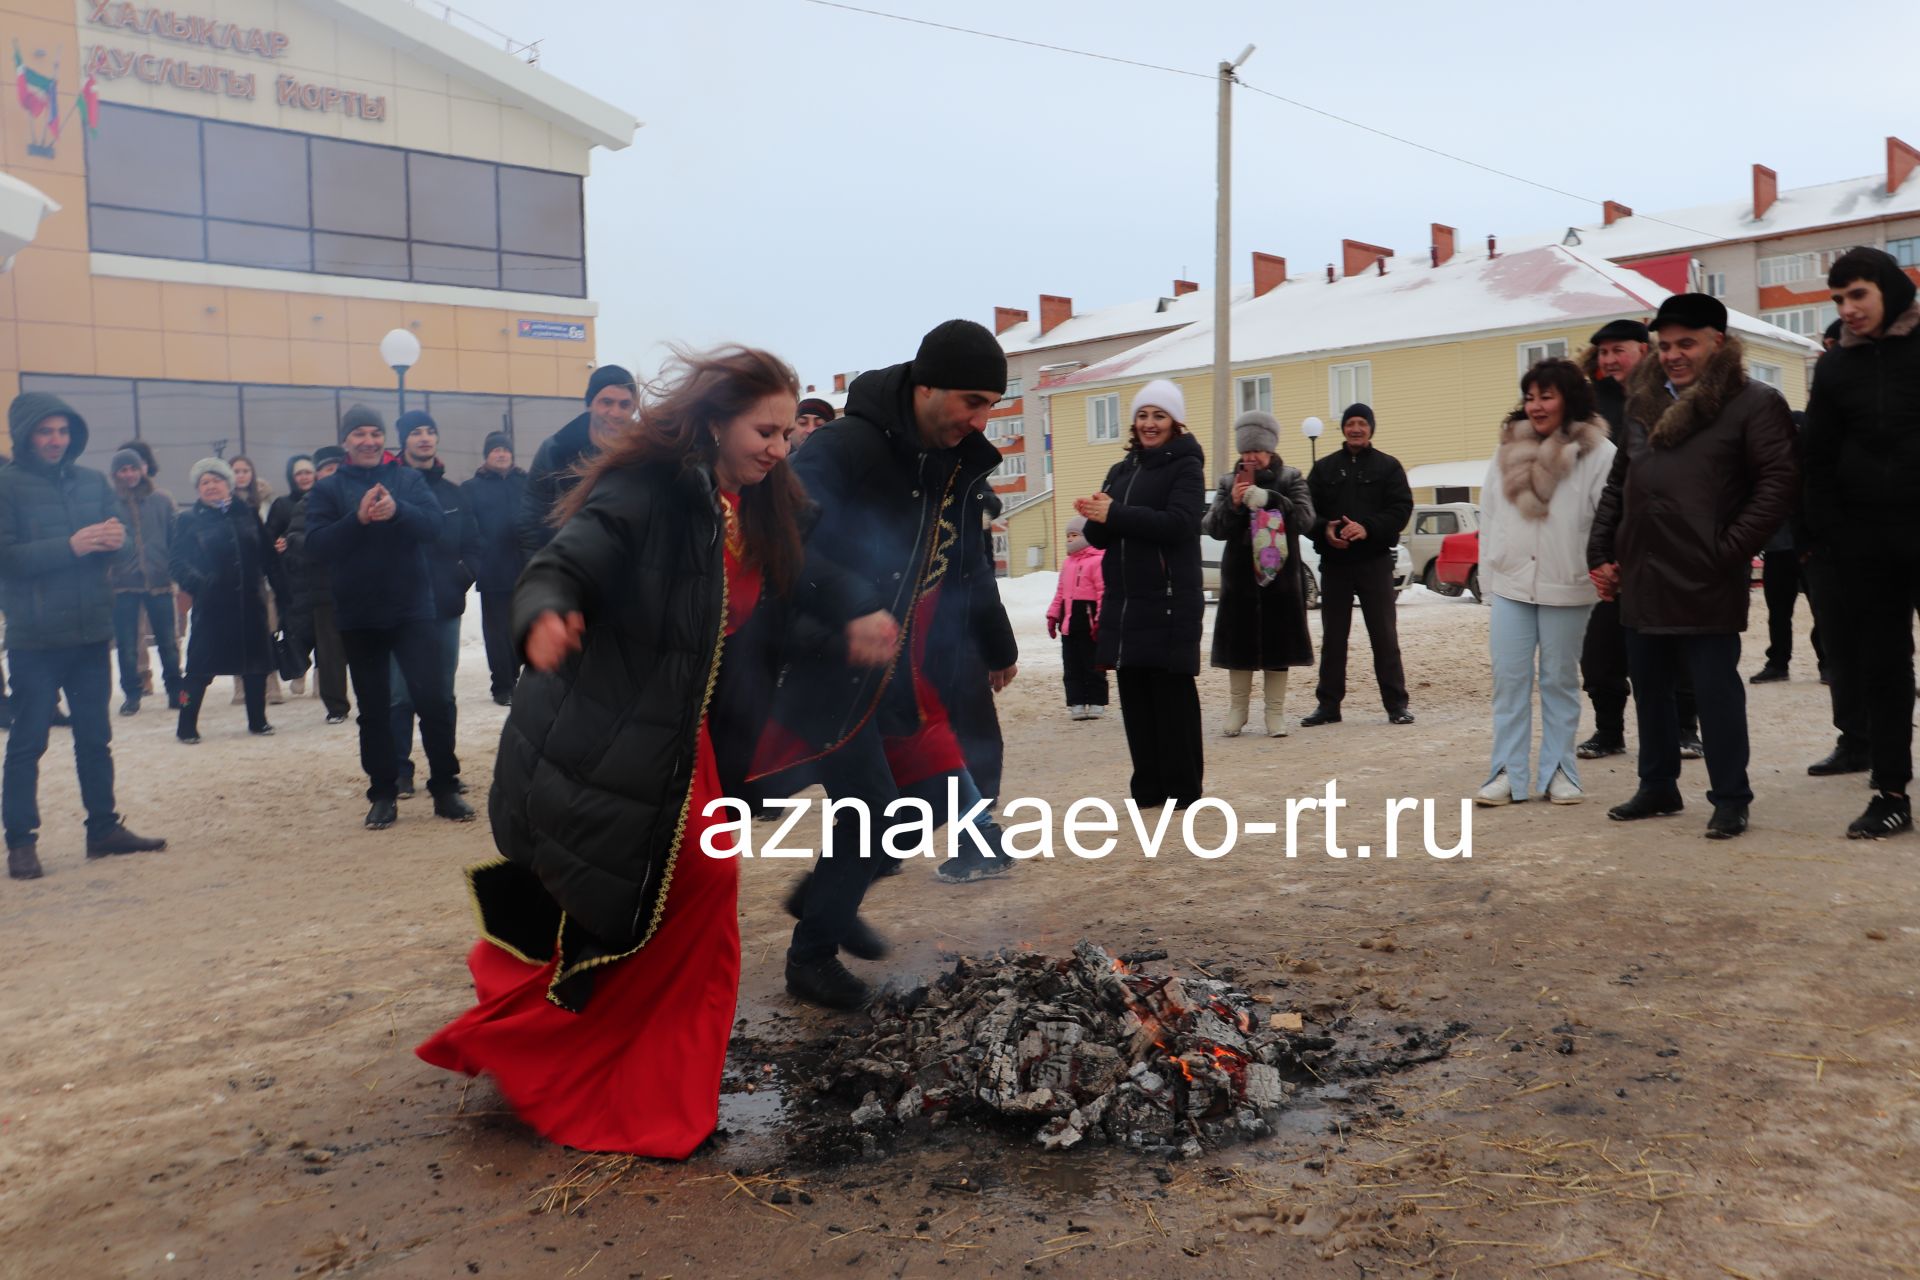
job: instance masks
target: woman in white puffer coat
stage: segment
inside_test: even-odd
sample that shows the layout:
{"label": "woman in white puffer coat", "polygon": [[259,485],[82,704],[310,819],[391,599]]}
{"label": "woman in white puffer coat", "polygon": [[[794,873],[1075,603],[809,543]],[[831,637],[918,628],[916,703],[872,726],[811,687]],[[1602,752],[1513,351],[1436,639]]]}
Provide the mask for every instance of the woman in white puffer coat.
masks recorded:
{"label": "woman in white puffer coat", "polygon": [[1575,746],[1580,716],[1579,661],[1588,615],[1598,596],[1587,572],[1587,540],[1615,452],[1606,423],[1596,410],[1592,386],[1576,365],[1561,358],[1535,364],[1521,379],[1522,404],[1502,423],[1499,445],[1482,486],[1478,580],[1491,605],[1490,640],[1493,674],[1493,740],[1489,778],[1476,797],[1480,805],[1502,805],[1529,799],[1529,754],[1536,668],[1542,728],[1535,787],[1553,803],[1568,804],[1582,800]]}

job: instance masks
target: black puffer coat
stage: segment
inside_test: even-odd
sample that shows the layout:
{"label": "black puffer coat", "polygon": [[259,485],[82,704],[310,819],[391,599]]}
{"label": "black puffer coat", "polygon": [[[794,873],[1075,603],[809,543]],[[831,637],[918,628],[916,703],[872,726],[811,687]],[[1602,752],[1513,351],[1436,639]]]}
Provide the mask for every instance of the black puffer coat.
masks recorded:
{"label": "black puffer coat", "polygon": [[589,458],[598,452],[591,435],[591,414],[583,412],[543,442],[536,450],[527,482],[523,488],[517,533],[522,550],[529,556],[544,547],[554,536],[554,528],[547,520],[556,503],[579,482],[572,469],[584,458]]}
{"label": "black puffer coat", "polygon": [[1225,544],[1221,554],[1219,602],[1216,609],[1211,650],[1211,666],[1224,669],[1276,671],[1315,663],[1308,625],[1303,564],[1299,555],[1300,533],[1313,527],[1314,513],[1306,479],[1297,468],[1282,465],[1277,471],[1267,469],[1256,472],[1253,479],[1267,509],[1278,509],[1286,520],[1288,559],[1276,577],[1264,586],[1257,581],[1252,553],[1252,509],[1232,502],[1233,473],[1221,480],[1202,526],[1203,533]]}
{"label": "black puffer coat", "polygon": [[[1317,524],[1312,535],[1322,563],[1357,562],[1380,556],[1392,557],[1400,535],[1412,515],[1413,499],[1402,463],[1371,445],[1357,453],[1343,446],[1312,466],[1308,479]],[[1332,519],[1348,518],[1365,527],[1368,536],[1343,548],[1332,546],[1325,533]]]}
{"label": "black puffer coat", "polygon": [[1594,518],[1586,553],[1589,567],[1618,562],[1622,625],[1655,634],[1726,634],[1744,631],[1748,619],[1750,562],[1793,510],[1799,475],[1795,431],[1785,400],[1774,389],[1748,378],[1741,341],[1730,336],[1677,400],[1667,391],[1665,374],[1656,360],[1642,361],[1630,378],[1628,440],[1618,451]]}
{"label": "black puffer coat", "polygon": [[1894,556],[1910,564],[1920,560],[1920,531],[1915,522],[1915,498],[1920,495],[1920,306],[1919,302],[1889,323],[1883,336],[1873,340],[1844,331],[1837,346],[1819,359],[1807,412],[1806,523],[1813,540],[1826,552],[1841,558]]}
{"label": "black puffer coat", "polygon": [[[16,650],[50,649],[105,641],[113,638],[113,599],[108,576],[117,553],[97,552],[76,558],[69,540],[80,528],[118,517],[120,506],[107,479],[100,472],[74,465],[89,441],[85,421],[61,400],[40,392],[18,395],[9,410],[14,460],[0,468],[0,608],[6,615],[8,648]],[[51,467],[39,461],[31,446],[32,429],[56,413],[69,419],[70,445],[62,461]]]}
{"label": "black puffer coat", "polygon": [[[585,615],[583,646],[552,674],[530,669],[521,677],[501,739],[488,806],[495,843],[505,859],[471,873],[487,934],[537,964],[551,960],[557,935],[561,958],[548,997],[564,1007],[580,1008],[590,991],[592,969],[643,947],[660,922],[677,858],[704,854],[682,848],[699,726],[713,699],[725,649],[723,526],[712,475],[705,467],[655,463],[610,472],[598,482],[588,502],[529,563],[514,593],[511,628],[520,652],[533,622],[544,613]],[[837,628],[875,606],[844,578],[809,562],[794,597],[818,613],[817,625]],[[785,602],[763,598],[759,610],[786,610]]]}
{"label": "black puffer coat", "polygon": [[235,498],[224,512],[201,501],[179,516],[171,540],[170,566],[174,580],[194,599],[184,667],[188,676],[265,674],[276,668],[262,583],[272,583],[278,601],[287,601],[285,584],[265,528],[252,508]]}
{"label": "black puffer coat", "polygon": [[294,487],[289,463],[289,492],[273,499],[264,523],[269,543],[287,539],[287,550],[279,556],[288,591],[286,619],[311,616],[318,589],[325,587],[324,571],[313,566],[306,556],[304,548],[306,495]]}
{"label": "black puffer coat", "polygon": [[1090,545],[1105,552],[1102,563],[1104,589],[1096,661],[1109,668],[1143,667],[1197,676],[1204,607],[1200,543],[1201,524],[1207,505],[1203,448],[1191,434],[1183,432],[1156,449],[1132,449],[1109,470],[1101,490],[1114,498],[1105,521],[1088,520],[1084,533]]}
{"label": "black puffer coat", "polygon": [[470,562],[479,556],[479,534],[466,505],[463,488],[446,478],[444,465],[437,457],[429,468],[417,468],[440,507],[444,517],[440,535],[425,549],[436,616],[442,621],[464,615],[468,596],[476,577]]}
{"label": "black puffer coat", "polygon": [[478,537],[474,558],[470,562],[479,592],[486,595],[511,592],[528,557],[521,545],[518,525],[529,475],[516,466],[504,475],[483,467],[460,487]]}

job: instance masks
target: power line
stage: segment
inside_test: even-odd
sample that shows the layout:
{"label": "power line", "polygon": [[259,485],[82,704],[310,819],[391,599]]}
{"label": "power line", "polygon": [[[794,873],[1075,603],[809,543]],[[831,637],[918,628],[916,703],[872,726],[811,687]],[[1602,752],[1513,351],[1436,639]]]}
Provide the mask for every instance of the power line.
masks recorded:
{"label": "power line", "polygon": [[[924,27],[1186,77],[1213,80],[1217,74],[1184,69],[944,23],[842,3],[837,0],[804,0],[805,3]],[[1235,82],[1249,91],[1375,136],[1590,206],[1600,201],[1535,180],[1372,126],[1313,105],[1250,84],[1235,75]],[[1646,221],[1702,237],[1706,241],[1724,241],[1732,238],[1648,215],[1635,214]]]}

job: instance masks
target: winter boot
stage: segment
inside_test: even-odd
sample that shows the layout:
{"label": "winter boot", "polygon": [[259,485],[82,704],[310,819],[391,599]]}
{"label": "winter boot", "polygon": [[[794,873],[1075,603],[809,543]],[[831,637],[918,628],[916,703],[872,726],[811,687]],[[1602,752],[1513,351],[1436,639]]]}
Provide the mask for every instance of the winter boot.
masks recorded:
{"label": "winter boot", "polygon": [[1230,706],[1229,713],[1222,732],[1225,737],[1239,737],[1248,721],[1253,671],[1247,670],[1229,669]]}
{"label": "winter boot", "polygon": [[11,878],[18,880],[27,880],[40,878],[44,873],[37,857],[37,843],[31,841],[20,845],[8,847],[8,871]]}
{"label": "winter boot", "polygon": [[1278,671],[1264,671],[1264,716],[1268,735],[1277,738],[1289,736],[1284,720],[1284,706],[1290,673],[1283,669]]}

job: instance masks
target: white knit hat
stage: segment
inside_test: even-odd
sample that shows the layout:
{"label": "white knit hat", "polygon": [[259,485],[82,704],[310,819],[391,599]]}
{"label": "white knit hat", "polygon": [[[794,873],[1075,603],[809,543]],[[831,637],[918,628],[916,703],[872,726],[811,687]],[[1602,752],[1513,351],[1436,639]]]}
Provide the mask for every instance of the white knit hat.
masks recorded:
{"label": "white knit hat", "polygon": [[208,457],[195,462],[189,470],[189,484],[196,489],[201,476],[208,474],[213,474],[223,479],[231,486],[235,483],[235,475],[228,463],[217,457]]}
{"label": "white knit hat", "polygon": [[1157,407],[1165,411],[1178,423],[1186,426],[1186,411],[1183,393],[1177,385],[1165,379],[1155,379],[1144,386],[1133,398],[1129,416],[1130,422],[1143,406]]}

